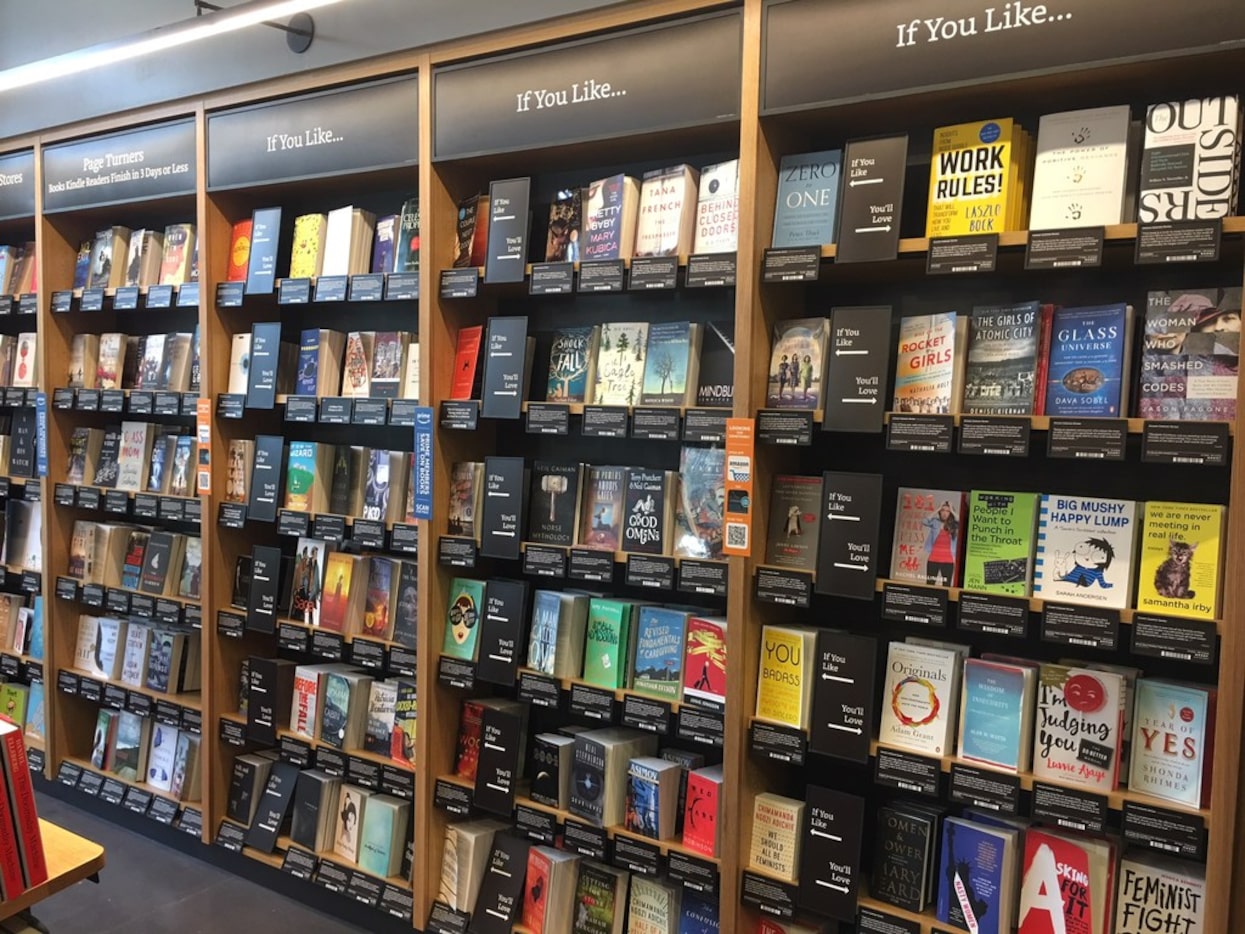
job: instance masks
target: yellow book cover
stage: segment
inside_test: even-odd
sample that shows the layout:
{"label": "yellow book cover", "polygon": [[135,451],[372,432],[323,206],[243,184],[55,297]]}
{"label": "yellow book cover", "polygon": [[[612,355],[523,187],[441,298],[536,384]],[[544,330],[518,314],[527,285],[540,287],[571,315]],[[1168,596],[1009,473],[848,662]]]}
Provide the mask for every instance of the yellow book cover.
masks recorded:
{"label": "yellow book cover", "polygon": [[935,130],[930,170],[930,184],[927,220],[927,237],[998,233],[1005,229],[1008,218],[1009,199],[1016,186],[1011,163],[1014,140],[1014,122],[1008,118],[944,127]]}
{"label": "yellow book cover", "polygon": [[1223,539],[1223,507],[1217,505],[1161,502],[1147,502],[1145,509],[1137,590],[1137,610],[1164,615],[1212,620],[1219,616],[1220,565]]}
{"label": "yellow book cover", "polygon": [[791,627],[767,625],[762,628],[761,662],[759,671],[756,710],[757,719],[801,729],[806,729],[811,705],[811,670],[814,659],[816,635],[814,631]]}
{"label": "yellow book cover", "polygon": [[755,798],[749,859],[751,867],[769,872],[789,882],[795,882],[798,874],[805,802],[771,793],[761,793]]}
{"label": "yellow book cover", "polygon": [[295,219],[289,278],[313,278],[318,276],[322,267],[327,223],[327,217],[322,214],[304,214]]}

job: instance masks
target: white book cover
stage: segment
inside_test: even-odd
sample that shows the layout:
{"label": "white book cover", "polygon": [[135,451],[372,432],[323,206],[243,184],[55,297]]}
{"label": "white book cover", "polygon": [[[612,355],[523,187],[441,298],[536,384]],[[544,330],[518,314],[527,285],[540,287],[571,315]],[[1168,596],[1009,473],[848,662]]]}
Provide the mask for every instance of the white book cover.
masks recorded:
{"label": "white book cover", "polygon": [[1118,873],[1119,883],[1116,901],[1114,934],[1153,934],[1167,932],[1182,934],[1205,934],[1203,919],[1206,902],[1205,867],[1185,860],[1130,853],[1121,860]]}
{"label": "white book cover", "polygon": [[1141,678],[1136,683],[1136,701],[1133,718],[1129,786],[1131,790],[1167,800],[1195,809],[1204,804],[1209,787],[1207,770],[1210,766],[1215,714],[1215,692],[1207,687],[1164,680]]}
{"label": "white book cover", "polygon": [[1139,519],[1139,505],[1135,501],[1045,494],[1041,496],[1034,566],[1034,595],[1045,600],[1124,609],[1130,605],[1135,565],[1135,548]]}
{"label": "white book cover", "polygon": [[1138,200],[1138,220],[1143,223],[1217,218],[1233,214],[1237,199],[1240,165],[1241,110],[1237,96],[1218,97],[1156,103],[1147,107]]}
{"label": "white book cover", "polygon": [[118,680],[128,628],[126,621],[106,617],[99,620],[99,631],[95,662],[97,672],[100,677],[110,680]]}
{"label": "white book cover", "polygon": [[231,352],[228,385],[228,394],[246,394],[249,382],[249,376],[251,341],[251,333],[233,334],[231,345]]}
{"label": "white book cover", "polygon": [[348,275],[350,271],[351,249],[351,237],[353,217],[353,206],[345,206],[329,212],[325,240],[321,276],[337,276]]}
{"label": "white book cover", "polygon": [[147,761],[146,781],[152,787],[167,792],[171,790],[179,735],[179,730],[162,723],[156,722],[152,726]]}
{"label": "white book cover", "polygon": [[898,642],[889,646],[879,739],[883,745],[903,748],[926,754],[944,755],[950,752],[959,692],[960,653],[951,650]]}
{"label": "white book cover", "polygon": [[692,250],[693,222],[697,208],[697,174],[690,166],[681,165],[645,174],[641,186],[634,256],[675,256],[688,253]]}
{"label": "white book cover", "polygon": [[134,687],[143,687],[146,681],[151,635],[151,627],[136,624],[130,627],[126,639],[121,674],[121,681]]}
{"label": "white book cover", "polygon": [[149,442],[150,434],[154,426],[150,423],[127,421],[122,423],[122,436],[118,459],[118,476],[116,489],[137,493],[143,489],[144,474],[149,466],[147,462],[150,448]]}
{"label": "white book cover", "polygon": [[1117,673],[1045,663],[1039,673],[1032,768],[1035,777],[1041,780],[1084,787],[1101,794],[1117,788],[1123,724],[1124,679]]}
{"label": "white book cover", "polygon": [[739,159],[703,167],[700,178],[693,252],[697,254],[722,253],[732,253],[737,250],[738,234],[738,201]]}
{"label": "white book cover", "polygon": [[1127,191],[1130,108],[1126,105],[1047,114],[1040,119],[1031,200],[1030,229],[1041,230],[1119,224],[1125,221],[1123,214]]}

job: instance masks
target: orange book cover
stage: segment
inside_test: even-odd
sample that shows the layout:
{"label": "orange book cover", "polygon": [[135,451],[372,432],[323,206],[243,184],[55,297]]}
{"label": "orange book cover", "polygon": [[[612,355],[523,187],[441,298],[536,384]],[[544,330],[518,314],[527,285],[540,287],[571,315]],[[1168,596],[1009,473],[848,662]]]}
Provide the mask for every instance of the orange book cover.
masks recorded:
{"label": "orange book cover", "polygon": [[326,562],[321,608],[318,625],[322,628],[338,632],[346,632],[349,623],[348,616],[351,604],[350,594],[355,567],[355,561],[353,556],[339,552],[333,552],[328,555]]}
{"label": "orange book cover", "polygon": [[469,400],[473,398],[478,357],[483,331],[483,326],[473,326],[460,329],[457,336],[455,364],[450,396],[450,400]]}
{"label": "orange book cover", "polygon": [[232,282],[246,280],[248,270],[253,222],[251,218],[237,221],[232,228],[229,258],[229,266],[226,279]]}

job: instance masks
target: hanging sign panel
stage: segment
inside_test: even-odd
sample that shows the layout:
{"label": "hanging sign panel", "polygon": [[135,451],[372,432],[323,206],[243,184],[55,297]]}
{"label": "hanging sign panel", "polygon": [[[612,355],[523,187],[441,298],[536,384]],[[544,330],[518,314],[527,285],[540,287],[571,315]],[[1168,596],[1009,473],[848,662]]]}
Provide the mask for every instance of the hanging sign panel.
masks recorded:
{"label": "hanging sign panel", "polygon": [[42,151],[44,212],[54,212],[164,197],[193,194],[196,188],[196,142],[194,120],[185,119],[177,121],[47,147]]}
{"label": "hanging sign panel", "polygon": [[7,219],[33,216],[35,212],[35,167],[33,150],[23,151],[0,156],[0,219]]}

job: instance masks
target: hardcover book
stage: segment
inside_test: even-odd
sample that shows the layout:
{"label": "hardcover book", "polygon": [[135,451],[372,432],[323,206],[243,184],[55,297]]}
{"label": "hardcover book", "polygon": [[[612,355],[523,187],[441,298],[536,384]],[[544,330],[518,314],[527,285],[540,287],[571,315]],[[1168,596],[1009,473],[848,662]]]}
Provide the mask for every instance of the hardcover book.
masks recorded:
{"label": "hardcover book", "polygon": [[800,627],[764,625],[761,632],[761,653],[757,684],[756,719],[801,730],[808,729],[812,699],[814,668],[816,661],[816,631]]}
{"label": "hardcover book", "polygon": [[226,281],[237,282],[246,280],[251,248],[252,219],[248,218],[236,222],[232,225],[229,256],[229,264],[226,276]]}
{"label": "hardcover book", "polygon": [[684,654],[689,612],[671,608],[643,604],[638,611],[633,670],[632,688],[636,693],[666,701],[679,701],[682,691]]}
{"label": "hardcover book", "polygon": [[484,194],[470,196],[459,202],[457,209],[457,237],[452,265],[456,268],[481,267],[485,265],[489,219],[489,196]]}
{"label": "hardcover book", "polygon": [[1033,774],[1039,779],[1080,786],[1102,793],[1114,790],[1118,783],[1123,724],[1124,684],[1122,676],[1114,672],[1043,663],[1040,669],[1037,693],[1037,720],[1033,746]]}
{"label": "hardcover book", "polygon": [[929,415],[953,414],[959,410],[963,378],[967,323],[967,318],[954,312],[908,317],[901,319],[892,407],[895,412]]}
{"label": "hardcover book", "polygon": [[771,408],[819,409],[822,403],[822,392],[829,327],[829,318],[812,318],[785,321],[775,325],[768,373],[766,403]]}
{"label": "hardcover book", "polygon": [[1032,746],[1029,740],[1034,722],[1036,669],[1031,666],[969,658],[965,660],[962,676],[962,695],[960,705],[958,756],[965,760],[1012,772],[1028,771]]}
{"label": "hardcover book", "polygon": [[413,562],[404,561],[399,563],[396,581],[394,607],[394,625],[393,638],[399,645],[414,649],[418,625],[418,584],[417,565]]}
{"label": "hardcover book", "polygon": [[479,630],[478,625],[483,606],[485,585],[483,581],[455,577],[451,584],[442,650],[444,655],[467,661],[475,661]]}
{"label": "hardcover book", "polygon": [[395,236],[399,219],[397,215],[387,215],[376,218],[374,238],[369,269],[371,273],[388,273],[394,271],[395,243]]}
{"label": "hardcover book", "polygon": [[572,923],[576,879],[580,856],[547,846],[535,846],[529,849],[524,888],[522,923],[533,934],[555,933],[568,930]]}
{"label": "hardcover book", "polygon": [[294,279],[319,277],[322,270],[328,221],[327,215],[313,213],[301,215],[295,218],[289,272],[289,278]]}
{"label": "hardcover book", "polygon": [[805,802],[771,793],[762,793],[755,796],[752,814],[752,829],[748,865],[791,883],[797,882],[802,835],[807,832],[804,826]]}
{"label": "hardcover book", "polygon": [[869,888],[870,894],[881,901],[912,912],[920,912],[925,909],[936,862],[935,846],[938,832],[939,816],[918,807],[906,806],[901,802],[880,807],[877,813],[873,868]]}
{"label": "hardcover book", "polygon": [[954,731],[960,679],[960,655],[956,650],[894,641],[889,645],[885,684],[882,696],[882,714],[878,737],[880,743],[930,755],[944,755],[949,752]]}
{"label": "hardcover book", "polygon": [[583,465],[536,461],[532,468],[529,512],[527,527],[527,540],[543,544],[566,546],[574,544],[579,521],[579,505],[583,471]]}
{"label": "hardcover book", "polygon": [[646,172],[640,187],[638,218],[635,235],[634,256],[687,256],[692,250],[697,207],[696,200],[698,172],[690,166],[685,164],[668,168]]}
{"label": "hardcover book", "polygon": [[582,860],[579,865],[574,896],[574,917],[570,934],[622,934],[626,912],[628,873],[588,860]]}
{"label": "hardcover book", "polygon": [[640,402],[644,405],[669,406],[682,406],[694,403],[697,386],[701,338],[701,325],[685,322],[658,322],[649,326],[647,360],[645,365]]}
{"label": "hardcover book", "polygon": [[635,633],[633,623],[637,606],[629,601],[601,597],[591,599],[588,610],[587,631],[584,648],[583,680],[592,685],[612,689],[629,687],[629,674],[628,667]]}
{"label": "hardcover book", "polygon": [[343,372],[340,390],[343,396],[357,398],[371,396],[372,357],[374,344],[374,333],[369,331],[350,331],[346,338],[344,353]]}
{"label": "hardcover book", "polygon": [[1043,494],[1040,503],[1036,550],[1034,562],[1034,595],[1046,600],[1120,608],[1130,606],[1136,560],[1134,555],[1141,509],[1135,501]]}
{"label": "hardcover book", "polygon": [[1029,597],[1039,498],[1037,493],[974,491],[970,495],[970,514],[964,560],[964,585],[966,589]]}
{"label": "hardcover book", "polygon": [[953,817],[943,821],[941,853],[941,872],[936,910],[936,919],[962,930],[995,934],[1009,934],[1016,909],[1016,870],[1020,844],[1020,832],[1014,828],[993,827]]}
{"label": "hardcover book", "polygon": [[418,198],[413,197],[407,199],[403,204],[399,219],[395,242],[392,271],[399,273],[409,273],[418,272],[420,267],[420,210]]}
{"label": "hardcover book", "polygon": [[1137,415],[1146,419],[1194,421],[1230,421],[1235,418],[1239,362],[1242,289],[1238,288],[1156,291],[1148,292],[1138,393]]}
{"label": "hardcover book", "polygon": [[712,617],[693,615],[688,619],[684,657],[683,703],[719,710],[724,708],[727,686],[727,643],[726,636],[727,620],[723,617]]}
{"label": "hardcover book", "polygon": [[627,773],[630,760],[638,756],[652,756],[656,750],[656,737],[623,727],[608,727],[579,733],[574,737],[572,782],[569,811],[597,826],[609,827],[622,824],[625,818]]}
{"label": "hardcover book", "polygon": [[591,466],[586,469],[578,539],[580,547],[609,551],[616,551],[620,549],[626,489],[626,469],[619,467],[601,467]]}
{"label": "hardcover book", "polygon": [[1171,801],[1195,809],[1209,806],[1217,694],[1214,688],[1159,679],[1144,678],[1137,681],[1132,721],[1131,765],[1128,777],[1129,788],[1134,791]]}
{"label": "hardcover book", "polygon": [[650,878],[637,874],[631,879],[628,915],[628,934],[679,934],[679,911],[683,889],[681,885]]}
{"label": "hardcover book", "polygon": [[197,253],[196,225],[185,223],[171,225],[165,228],[162,260],[160,268],[159,284],[179,286],[187,282],[194,281],[194,259]]}
{"label": "hardcover book", "polygon": [[550,350],[546,397],[546,401],[556,403],[582,403],[588,400],[590,391],[595,384],[595,372],[600,334],[599,326],[560,328],[555,332]]}
{"label": "hardcover book", "polygon": [[779,168],[772,246],[776,248],[825,245],[834,241],[837,224],[837,210],[842,170],[842,149],[783,156]]}
{"label": "hardcover book", "polygon": [[1025,832],[1023,872],[1019,903],[1019,934],[1046,934],[1051,931],[1069,934],[1110,934],[1115,854],[1115,845],[1084,836],[1065,835],[1036,829]]}
{"label": "hardcover book", "polygon": [[530,794],[536,802],[563,809],[568,808],[570,796],[574,738],[560,733],[541,733],[534,736],[532,759],[533,775]]}
{"label": "hardcover book", "polygon": [[392,610],[393,600],[396,595],[394,590],[395,576],[395,561],[384,556],[372,555],[369,559],[369,567],[366,597],[361,632],[364,636],[388,641],[392,636],[394,623]]}
{"label": "hardcover book", "polygon": [[639,196],[639,184],[636,179],[625,175],[616,175],[591,182],[582,195],[583,216],[582,259],[587,261],[629,259],[633,252]]}
{"label": "hardcover book", "polygon": [[1157,931],[1178,931],[1182,934],[1205,934],[1204,917],[1206,900],[1205,869],[1198,863],[1138,853],[1128,853],[1121,860],[1118,872],[1118,894],[1116,900],[1114,934],[1152,934]]}
{"label": "hardcover book", "polygon": [[585,638],[587,630],[589,598],[585,595],[564,593],[550,590],[539,590],[534,594],[528,644],[527,667],[544,674],[560,678],[578,678],[582,671]]}
{"label": "hardcover book", "polygon": [[1022,165],[1028,145],[1026,134],[1010,117],[938,128],[934,132],[930,174],[926,237],[936,237],[998,233],[1016,228],[1021,200],[1021,179],[1028,173]]}
{"label": "hardcover book", "polygon": [[410,818],[411,804],[384,794],[373,796],[367,803],[362,824],[359,857],[359,865],[365,871],[382,878],[400,875]]}
{"label": "hardcover book", "polygon": [[1221,572],[1224,508],[1216,505],[1151,501],[1146,504],[1141,536],[1136,605],[1138,610],[1166,615],[1208,620],[1218,619],[1220,607]]}
{"label": "hardcover book", "polygon": [[551,202],[544,259],[545,262],[572,262],[580,259],[581,241],[581,207],[582,189],[575,188],[558,191]]}
{"label": "hardcover book", "polygon": [[714,408],[729,408],[733,405],[734,393],[735,339],[733,321],[710,321],[703,325],[699,361],[699,371],[694,402],[696,406]]}
{"label": "hardcover book", "polygon": [[324,581],[318,617],[312,620],[315,625],[334,632],[349,633],[357,629],[362,610],[365,587],[363,558],[341,552],[328,552],[325,559]]}
{"label": "hardcover book", "polygon": [[453,400],[469,400],[476,397],[478,356],[483,334],[483,326],[478,325],[460,328],[457,335],[453,375],[449,398]]}
{"label": "hardcover book", "polygon": [[1242,117],[1238,96],[1224,96],[1156,103],[1147,107],[1138,200],[1138,220],[1143,223],[1218,218],[1234,213],[1239,189]]}
{"label": "hardcover book", "polygon": [[1131,115],[1129,105],[1119,105],[1043,115],[1039,123],[1029,222],[1029,230],[1044,230],[1119,224],[1132,218],[1125,215],[1129,200]]}
{"label": "hardcover book", "polygon": [[1035,413],[1036,379],[1042,348],[1040,342],[1042,327],[1040,303],[1036,301],[1007,306],[975,306],[969,321],[969,343],[964,379],[964,393],[961,412],[973,415],[1029,415]]}
{"label": "hardcover book", "polygon": [[645,322],[604,322],[601,327],[595,371],[595,384],[591,399],[586,400],[598,405],[631,406],[640,403],[643,391],[649,324]]}
{"label": "hardcover book", "polygon": [[822,495],[822,477],[777,475],[772,480],[769,526],[766,548],[765,563],[776,566],[811,571],[816,567]]}
{"label": "hardcover book", "polygon": [[459,462],[452,465],[450,477],[449,507],[447,522],[447,534],[454,536],[469,538],[479,541],[481,529],[477,520],[479,516],[483,483],[483,464],[479,462]]}
{"label": "hardcover book", "polygon": [[678,557],[712,559],[721,558],[725,499],[725,451],[719,447],[689,446],[681,448],[678,483],[678,497],[676,503],[673,554]]}
{"label": "hardcover book", "polygon": [[696,228],[693,250],[694,254],[733,253],[737,251],[738,231],[738,204],[739,160],[735,159],[703,167],[701,171],[698,193]]}
{"label": "hardcover book", "polygon": [[963,538],[962,530],[966,515],[966,497],[961,491],[901,487],[898,492],[890,569],[890,578],[929,585],[953,587],[959,585],[961,568],[960,545]]}
{"label": "hardcover book", "polygon": [[417,712],[418,705],[416,688],[413,679],[397,679],[397,684],[393,712],[393,729],[390,739],[389,754],[390,758],[413,768],[416,764]]}
{"label": "hardcover book", "polygon": [[376,331],[372,351],[371,395],[380,398],[397,398],[401,387],[402,368],[407,342],[407,334],[399,331]]}
{"label": "hardcover book", "polygon": [[666,554],[670,551],[673,523],[673,505],[671,498],[673,493],[674,475],[669,471],[632,468],[627,471],[621,546],[622,551],[656,555]]}
{"label": "hardcover book", "polygon": [[1131,359],[1132,307],[1124,304],[1056,309],[1052,322],[1044,414],[1055,416],[1090,417],[1121,417],[1128,412],[1129,386],[1128,371]]}

